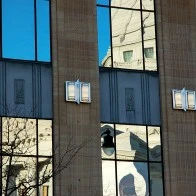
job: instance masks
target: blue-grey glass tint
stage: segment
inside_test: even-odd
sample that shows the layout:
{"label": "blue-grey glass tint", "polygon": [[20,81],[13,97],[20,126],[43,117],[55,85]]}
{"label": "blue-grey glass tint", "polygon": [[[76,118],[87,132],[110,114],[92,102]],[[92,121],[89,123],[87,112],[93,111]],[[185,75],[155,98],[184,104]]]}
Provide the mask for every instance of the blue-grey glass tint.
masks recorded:
{"label": "blue-grey glass tint", "polygon": [[43,61],[48,62],[51,60],[50,53],[50,26],[49,5],[49,1],[43,0],[37,0],[36,8],[37,10],[37,55],[38,61]]}
{"label": "blue-grey glass tint", "polygon": [[111,55],[110,38],[110,24],[109,9],[101,7],[98,7],[97,10],[97,15],[98,33],[98,42],[99,60],[99,66],[110,67],[111,67]]}
{"label": "blue-grey glass tint", "polygon": [[149,164],[150,172],[150,184],[151,196],[155,196],[160,195],[158,196],[163,196],[163,183],[162,168],[162,164],[160,163],[151,163]]}
{"label": "blue-grey glass tint", "polygon": [[97,0],[97,4],[104,5],[109,5],[109,2],[112,0]]}
{"label": "blue-grey glass tint", "polygon": [[35,42],[34,40],[35,36],[34,31],[34,0],[2,0],[2,28],[3,26],[2,33],[2,45],[3,51],[2,49],[3,58],[10,58],[26,60],[35,60]]}

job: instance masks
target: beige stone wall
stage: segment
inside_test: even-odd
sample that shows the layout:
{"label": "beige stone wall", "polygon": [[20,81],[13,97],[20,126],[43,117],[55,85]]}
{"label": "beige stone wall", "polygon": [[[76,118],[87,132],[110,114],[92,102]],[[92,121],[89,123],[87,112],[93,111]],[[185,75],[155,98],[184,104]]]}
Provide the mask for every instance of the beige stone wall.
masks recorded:
{"label": "beige stone wall", "polygon": [[[68,143],[72,138],[72,144],[77,145],[79,144],[87,138],[93,138],[84,148],[83,147],[75,157],[72,164],[55,178],[54,185],[54,195],[63,196],[87,196],[102,195],[101,159],[100,146],[100,138],[99,129],[100,125],[99,110],[99,90],[97,58],[97,43],[96,20],[96,9],[95,0],[74,0],[70,1],[66,0],[52,0],[52,50],[53,72],[53,81],[54,131],[54,146],[58,145],[61,147],[57,154],[62,156]],[[65,102],[64,97],[64,81],[73,81],[78,80],[92,83],[91,84],[92,102],[91,104],[82,104],[78,105],[75,103]]]}
{"label": "beige stone wall", "polygon": [[180,110],[172,110],[172,104],[171,89],[181,89],[184,87],[187,89],[196,90],[196,11],[196,0],[163,0],[165,1],[157,0],[156,5],[158,36],[158,47],[160,79],[161,95],[162,122],[164,166],[166,196],[190,196],[196,195],[196,115],[196,111],[189,111],[185,112]]}

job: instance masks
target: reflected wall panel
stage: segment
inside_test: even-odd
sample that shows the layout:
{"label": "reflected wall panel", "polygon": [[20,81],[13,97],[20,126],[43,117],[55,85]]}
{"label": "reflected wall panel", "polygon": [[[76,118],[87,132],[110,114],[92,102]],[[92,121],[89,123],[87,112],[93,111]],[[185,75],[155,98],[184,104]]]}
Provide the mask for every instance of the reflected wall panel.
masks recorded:
{"label": "reflected wall panel", "polygon": [[52,118],[52,93],[51,95],[52,87],[52,75],[51,77],[52,72],[51,67],[42,64],[38,64],[13,62],[7,62],[5,63],[1,63],[1,68],[3,77],[0,78],[1,89],[0,100],[1,109],[0,110],[0,114],[3,116],[7,115],[8,116],[14,116],[31,117],[35,117]]}
{"label": "reflected wall panel", "polygon": [[142,124],[160,125],[160,109],[159,90],[159,86],[158,75],[154,74],[146,73],[136,73],[125,71],[106,71],[102,72],[101,70],[100,75],[100,79],[101,111],[101,118],[102,122],[117,122],[121,123]]}

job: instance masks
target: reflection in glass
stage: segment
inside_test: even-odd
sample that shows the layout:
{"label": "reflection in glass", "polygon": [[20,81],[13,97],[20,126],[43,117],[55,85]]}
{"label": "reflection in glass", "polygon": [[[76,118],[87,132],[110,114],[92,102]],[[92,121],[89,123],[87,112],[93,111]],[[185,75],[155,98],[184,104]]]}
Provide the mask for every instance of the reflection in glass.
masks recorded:
{"label": "reflection in glass", "polygon": [[5,193],[8,193],[14,195],[19,195],[22,193],[27,193],[24,195],[30,195],[35,196],[36,192],[35,185],[37,181],[36,168],[36,159],[31,157],[19,157],[9,156],[5,156],[3,157],[2,158],[2,195],[8,195]]}
{"label": "reflection in glass", "polygon": [[116,127],[116,149],[117,157],[118,159],[133,160],[147,160],[147,153],[146,134],[146,128],[145,126],[141,126],[123,125],[117,124]]}
{"label": "reflection in glass", "polygon": [[38,0],[36,1],[37,17],[37,55],[38,61],[42,61],[49,62],[50,60],[50,23],[49,18],[50,20],[49,11],[49,1],[43,0]]}
{"label": "reflection in glass", "polygon": [[144,47],[144,51],[145,65],[145,69],[147,70],[151,70],[155,71],[157,70],[156,53],[156,47],[155,32],[155,28],[154,13],[150,12],[143,12],[143,27]]}
{"label": "reflection in glass", "polygon": [[112,0],[97,0],[97,4],[103,5],[107,5],[108,6],[110,1]]}
{"label": "reflection in glass", "polygon": [[17,59],[34,60],[35,58],[35,44],[34,35],[35,37],[34,30],[34,0],[22,0],[18,1],[8,0],[2,0],[2,45],[3,51],[2,51],[4,59],[5,58],[12,58]]}
{"label": "reflection in glass", "polygon": [[36,146],[37,142],[36,135],[36,120],[34,119],[14,118],[11,118],[7,117],[9,118],[2,118],[2,150],[4,154],[9,155],[25,155],[23,154],[30,155],[36,155]]}
{"label": "reflection in glass", "polygon": [[160,127],[148,127],[148,139],[149,157],[150,161],[161,161],[161,150],[160,133]]}
{"label": "reflection in glass", "polygon": [[39,183],[42,184],[39,188],[40,195],[47,196],[52,196],[52,191],[53,193],[52,188],[52,159],[50,158],[39,158],[38,165],[39,179]]}
{"label": "reflection in glass", "polygon": [[99,66],[110,67],[111,67],[111,56],[110,39],[110,24],[109,13],[109,9],[101,7],[98,7],[97,10],[97,15],[98,33],[98,42],[99,60]]}
{"label": "reflection in glass", "polygon": [[106,136],[105,132],[106,133],[109,129],[110,133],[109,133],[112,138],[113,136],[113,145],[114,143],[114,126],[111,124],[101,124],[101,140],[102,154],[102,158],[113,159],[115,158],[115,154],[114,151],[111,151],[114,153],[109,153],[111,154],[107,153],[107,155],[104,151],[102,145],[103,147],[104,140],[104,136]]}
{"label": "reflection in glass", "polygon": [[125,8],[129,8],[140,9],[140,0],[112,0],[111,3],[112,6],[121,7]]}
{"label": "reflection in glass", "polygon": [[162,168],[161,163],[150,163],[150,167],[149,165],[150,171],[150,182],[151,182],[150,186],[151,192],[151,196],[155,196],[160,195],[158,196],[163,196],[163,183]]}
{"label": "reflection in glass", "polygon": [[[139,11],[128,10],[120,9],[112,9],[112,19],[111,17],[112,23],[112,41],[113,49],[113,67],[122,68],[133,69],[142,70],[143,68],[143,63],[142,44],[141,23],[141,15]],[[133,51],[133,55],[130,62],[124,62],[124,58],[123,53],[126,51]]]}
{"label": "reflection in glass", "polygon": [[142,9],[145,10],[154,10],[154,0],[142,0]]}
{"label": "reflection in glass", "polygon": [[148,174],[147,163],[135,162],[126,162],[118,161],[117,164],[118,185],[119,196],[133,195],[136,196],[147,196],[148,194]]}
{"label": "reflection in glass", "polygon": [[103,188],[103,196],[115,196],[116,194],[116,182],[115,178],[116,180],[115,173],[115,162],[113,161],[102,161],[102,172]]}
{"label": "reflection in glass", "polygon": [[38,154],[40,155],[51,156],[52,154],[52,121],[50,120],[38,120]]}

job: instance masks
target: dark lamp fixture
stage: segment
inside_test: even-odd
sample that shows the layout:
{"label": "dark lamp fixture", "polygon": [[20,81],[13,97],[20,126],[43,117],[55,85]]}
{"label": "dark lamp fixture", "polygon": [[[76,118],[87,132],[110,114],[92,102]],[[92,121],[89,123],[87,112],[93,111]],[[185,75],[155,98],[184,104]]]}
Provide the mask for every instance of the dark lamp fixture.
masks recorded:
{"label": "dark lamp fixture", "polygon": [[[115,149],[115,146],[113,142],[113,137],[109,134],[111,134],[111,132],[108,128],[106,131],[101,134],[101,136],[103,136],[104,141],[103,140],[102,148],[105,154],[109,156],[110,156],[114,153]],[[106,135],[104,136],[102,135]]]}

